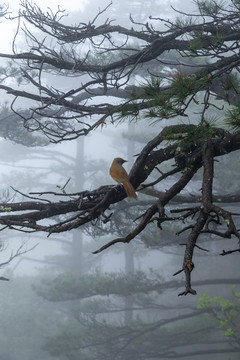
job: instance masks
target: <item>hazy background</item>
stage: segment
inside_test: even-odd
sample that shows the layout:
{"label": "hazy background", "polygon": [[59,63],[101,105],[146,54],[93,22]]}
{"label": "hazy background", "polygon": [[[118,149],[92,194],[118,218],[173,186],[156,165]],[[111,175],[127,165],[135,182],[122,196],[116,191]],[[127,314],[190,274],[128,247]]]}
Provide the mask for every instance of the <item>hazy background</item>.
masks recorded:
{"label": "hazy background", "polygon": [[[0,342],[0,360],[30,360],[34,358],[39,360],[60,359],[77,359],[74,353],[68,356],[50,353],[42,348],[46,340],[60,329],[59,323],[63,320],[65,326],[76,309],[72,305],[68,307],[60,300],[49,300],[51,290],[55,285],[48,285],[50,289],[48,295],[41,288],[42,282],[58,278],[75,277],[87,274],[123,273],[128,275],[140,271],[151,277],[159,277],[162,281],[169,282],[176,279],[172,277],[173,273],[181,268],[184,249],[180,244],[185,238],[177,238],[169,228],[161,233],[162,241],[161,245],[147,247],[142,239],[138,238],[130,245],[119,244],[97,256],[91,253],[115,235],[97,233],[91,234],[88,228],[82,234],[80,230],[49,236],[43,233],[34,233],[26,234],[7,230],[1,233],[2,249],[0,253],[0,263],[6,261],[23,243],[24,249],[34,249],[11,262],[8,266],[2,267],[1,276],[10,277],[10,282],[0,282],[3,295],[1,314],[10,312],[9,321],[4,320],[0,332],[0,338],[4,339],[4,344]],[[20,194],[16,195],[12,187],[24,193],[48,191],[58,191],[58,186],[62,186],[71,178],[67,188],[68,192],[94,188],[102,185],[114,183],[108,173],[112,159],[117,156],[129,159],[129,168],[134,160],[134,156],[144,144],[136,142],[131,154],[129,150],[132,140],[127,139],[126,134],[130,128],[126,122],[97,129],[84,139],[36,147],[26,147],[1,138],[0,143],[0,189],[3,199],[12,197],[19,201],[24,199]],[[177,297],[184,285],[184,275],[180,274],[177,279],[182,281],[162,292],[161,288],[152,303],[156,302],[160,306],[173,306],[174,312],[169,308],[162,312],[144,313],[145,319],[153,321],[158,318],[163,319],[174,313],[180,316],[190,309],[196,309],[200,298],[204,292],[212,296],[231,296],[230,284],[226,284],[203,286],[209,279],[239,278],[239,262],[237,256],[219,258],[219,254],[225,246],[222,240],[208,242],[207,238],[201,243],[211,251],[205,254],[196,248],[195,259],[194,281],[203,282],[197,287],[197,296]],[[71,25],[95,16],[99,8],[106,6],[109,1],[78,1],[42,0],[35,2],[43,9],[50,7],[54,12],[59,4],[69,13],[69,17],[64,20]],[[182,8],[183,2],[175,1],[154,1],[153,13],[149,13],[148,9],[137,6],[133,15],[143,22],[147,21],[149,15],[168,17],[175,16],[171,6]],[[17,20],[0,23],[0,32],[7,35],[1,38],[0,53],[11,52],[11,44],[16,31]],[[114,1],[106,16],[114,18],[116,23],[129,23],[126,13],[128,9],[128,2]],[[147,127],[145,123],[131,127],[133,134],[149,131],[146,135],[146,140],[159,130],[159,126]],[[9,12],[16,15],[19,7],[17,1],[9,1]],[[17,48],[24,51],[24,36],[19,34],[16,40]],[[11,103],[11,97],[1,91],[1,103]],[[202,186],[198,179],[189,191],[195,191]],[[225,355],[217,355],[216,359],[238,359]],[[189,13],[193,8],[193,4],[184,2],[184,7],[189,6]],[[228,247],[234,246],[234,240],[228,240]],[[75,299],[74,306],[78,306],[82,302]],[[157,233],[153,229],[146,236]],[[91,359],[100,357],[95,352]],[[25,348],[19,351],[19,343]],[[23,330],[27,336],[21,338]],[[41,324],[38,319],[45,319]],[[22,108],[27,105],[23,101]],[[44,321],[50,319],[48,325]],[[220,343],[223,338],[219,335]],[[73,83],[78,80],[72,79]]]}

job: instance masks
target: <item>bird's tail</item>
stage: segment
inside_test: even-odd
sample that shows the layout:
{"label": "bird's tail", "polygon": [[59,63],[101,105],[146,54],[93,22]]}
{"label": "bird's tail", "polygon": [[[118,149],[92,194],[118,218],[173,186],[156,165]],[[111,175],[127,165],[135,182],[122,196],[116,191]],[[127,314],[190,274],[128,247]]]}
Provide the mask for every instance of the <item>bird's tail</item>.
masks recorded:
{"label": "bird's tail", "polygon": [[126,192],[126,193],[128,197],[129,198],[136,199],[137,197],[137,195],[132,185],[129,181],[123,181],[122,183]]}

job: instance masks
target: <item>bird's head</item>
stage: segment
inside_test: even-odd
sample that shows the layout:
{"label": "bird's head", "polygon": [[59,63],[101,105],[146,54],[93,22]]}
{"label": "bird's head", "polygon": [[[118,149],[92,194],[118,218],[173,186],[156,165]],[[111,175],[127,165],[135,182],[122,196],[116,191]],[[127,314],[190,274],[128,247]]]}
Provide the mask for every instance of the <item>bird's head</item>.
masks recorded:
{"label": "bird's head", "polygon": [[119,164],[122,165],[124,163],[128,161],[121,158],[115,158],[114,161]]}

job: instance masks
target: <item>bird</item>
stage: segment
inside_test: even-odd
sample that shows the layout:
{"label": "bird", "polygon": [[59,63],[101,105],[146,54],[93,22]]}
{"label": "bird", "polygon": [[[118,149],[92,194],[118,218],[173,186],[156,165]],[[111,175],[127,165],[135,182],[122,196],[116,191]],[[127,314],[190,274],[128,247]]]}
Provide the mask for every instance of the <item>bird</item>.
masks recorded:
{"label": "bird", "polygon": [[122,184],[128,197],[128,198],[135,199],[137,198],[137,195],[133,186],[130,182],[129,179],[128,175],[126,171],[123,167],[122,164],[128,161],[121,158],[114,158],[114,159],[111,165],[110,170],[109,172],[112,178],[117,182]]}

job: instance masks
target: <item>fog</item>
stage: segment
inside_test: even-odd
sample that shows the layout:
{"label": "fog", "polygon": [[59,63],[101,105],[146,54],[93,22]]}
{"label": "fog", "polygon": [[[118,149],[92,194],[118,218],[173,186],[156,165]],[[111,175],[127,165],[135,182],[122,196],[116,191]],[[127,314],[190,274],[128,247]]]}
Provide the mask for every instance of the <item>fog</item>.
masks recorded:
{"label": "fog", "polygon": [[[182,268],[185,238],[184,234],[175,235],[179,229],[169,223],[159,234],[159,228],[153,224],[129,244],[117,244],[98,254],[91,253],[113,239],[130,231],[137,216],[127,215],[114,204],[110,208],[122,225],[113,229],[108,222],[102,229],[101,224],[92,222],[78,229],[49,235],[45,232],[4,229],[1,233],[1,250],[0,255],[1,275],[10,281],[0,281],[2,296],[0,304],[1,321],[0,334],[0,360],[50,360],[107,359],[112,360],[145,359],[182,359],[193,357],[197,360],[212,360],[239,359],[240,347],[239,328],[236,324],[239,307],[239,253],[231,254],[231,258],[219,255],[226,246],[225,239],[217,239],[210,235],[204,235],[201,241],[201,247],[209,251],[194,250],[194,285],[197,289],[197,296],[178,296],[184,286],[185,272],[172,276]],[[146,142],[159,132],[159,125],[148,126],[145,122],[118,121],[99,126],[87,135],[55,144],[48,141],[41,132],[36,132],[38,145],[26,146],[1,135],[0,142],[0,191],[2,202],[18,202],[42,199],[53,202],[55,197],[48,193],[74,193],[116,183],[109,175],[109,168],[114,157],[121,157],[129,160],[125,168],[129,171],[136,157]],[[177,0],[132,2],[112,0],[112,6],[97,20],[103,23],[105,18],[114,18],[114,24],[123,24],[127,27],[131,23],[126,14],[128,10],[138,23],[149,21],[149,15],[168,19],[176,17],[173,7],[182,9],[182,3]],[[99,10],[107,6],[109,1],[101,0],[94,4],[90,1],[38,0],[36,4],[44,10],[56,11],[59,4],[70,15],[62,19],[67,25],[90,21]],[[12,53],[12,40],[16,50],[26,51],[22,24],[15,38],[18,22],[17,18],[0,24],[1,33],[6,33],[1,42],[1,53]],[[64,81],[50,74],[42,82],[65,91],[76,88],[83,79],[73,76]],[[235,191],[238,180],[233,172],[232,184],[228,189],[223,185],[225,176],[221,174],[221,163],[218,164],[215,175],[215,185],[223,191]],[[181,194],[195,194],[201,187],[201,177],[196,177]],[[14,97],[1,90],[1,106],[10,105]],[[16,1],[10,0],[8,12],[13,17],[17,15],[19,6]],[[31,105],[24,99],[17,99],[16,107],[28,110]],[[132,82],[138,84],[144,82],[144,74],[136,74]],[[161,189],[165,189],[176,180],[172,178],[161,182]],[[184,2],[185,11],[195,11],[193,2]],[[236,241],[228,238],[228,248],[234,248]],[[12,78],[6,81],[9,87],[15,82]],[[1,66],[6,66],[8,61],[1,59]],[[152,197],[143,197],[139,199],[152,201]],[[201,305],[207,297],[209,303]],[[232,313],[223,311],[231,307]],[[228,337],[232,329],[234,336]],[[58,218],[64,222],[64,215]],[[163,71],[169,71],[166,65]],[[34,35],[39,35],[35,28]],[[167,120],[160,125],[168,124]],[[192,112],[196,116],[195,107]]]}

